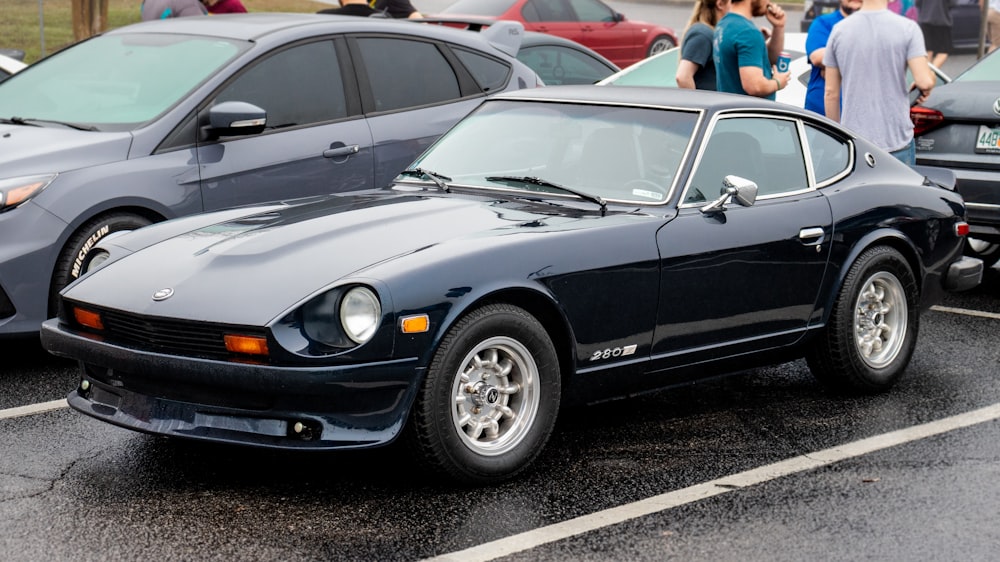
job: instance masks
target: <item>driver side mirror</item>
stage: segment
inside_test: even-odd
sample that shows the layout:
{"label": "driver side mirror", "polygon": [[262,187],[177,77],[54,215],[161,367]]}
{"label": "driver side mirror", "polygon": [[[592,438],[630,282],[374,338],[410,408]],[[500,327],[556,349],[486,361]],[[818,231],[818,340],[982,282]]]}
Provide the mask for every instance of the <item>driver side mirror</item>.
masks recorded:
{"label": "driver side mirror", "polygon": [[758,192],[758,187],[756,183],[750,180],[734,175],[726,175],[723,180],[723,186],[720,197],[711,203],[699,209],[703,213],[719,212],[727,210],[725,205],[731,201],[735,200],[740,205],[747,207],[754,205]]}
{"label": "driver side mirror", "polygon": [[242,136],[259,134],[265,130],[267,115],[265,110],[250,103],[237,101],[227,101],[212,106],[209,110],[209,120],[208,133],[214,137],[229,136]]}

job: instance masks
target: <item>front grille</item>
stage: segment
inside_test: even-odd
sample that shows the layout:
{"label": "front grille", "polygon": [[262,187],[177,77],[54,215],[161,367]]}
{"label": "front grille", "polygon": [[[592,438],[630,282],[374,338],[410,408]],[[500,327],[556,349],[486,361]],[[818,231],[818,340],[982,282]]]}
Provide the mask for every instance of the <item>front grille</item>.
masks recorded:
{"label": "front grille", "polygon": [[[257,328],[139,315],[100,307],[80,306],[84,309],[101,313],[104,330],[99,332],[107,342],[135,349],[175,355],[200,357],[214,359],[228,359],[235,356],[226,349],[224,338],[225,334],[235,334],[266,337],[265,329]],[[77,328],[87,330],[87,328],[76,324]]]}

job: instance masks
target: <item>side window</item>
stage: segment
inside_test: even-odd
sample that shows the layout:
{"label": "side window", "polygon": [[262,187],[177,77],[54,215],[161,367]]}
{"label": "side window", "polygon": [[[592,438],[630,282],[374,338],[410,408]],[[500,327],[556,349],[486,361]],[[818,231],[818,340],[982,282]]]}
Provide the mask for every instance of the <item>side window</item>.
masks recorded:
{"label": "side window", "polygon": [[614,22],[614,12],[608,7],[602,3],[591,0],[568,0],[580,21],[598,22]]}
{"label": "side window", "polygon": [[489,92],[503,89],[507,83],[511,72],[510,66],[504,62],[476,53],[462,49],[455,48],[453,51],[462,63],[469,71],[484,92]]}
{"label": "side window", "polygon": [[806,137],[809,147],[811,160],[815,177],[817,183],[822,183],[846,171],[851,162],[851,145],[846,141],[832,136],[815,127],[806,124]]}
{"label": "side window", "polygon": [[[576,16],[568,4],[563,0],[529,0],[522,9],[522,13],[525,17],[527,21],[548,21],[557,22],[576,21]],[[528,19],[529,15],[538,19]]]}
{"label": "side window", "polygon": [[259,106],[267,111],[267,128],[273,129],[318,123],[347,117],[347,107],[343,83],[334,46],[331,41],[321,41],[289,48],[261,61],[240,76],[215,97],[216,103],[226,101],[243,101]]}
{"label": "side window", "polygon": [[433,43],[403,39],[379,37],[363,37],[357,39],[375,100],[376,111],[387,111],[451,101],[461,97],[458,79],[453,68]]}
{"label": "side window", "polygon": [[686,203],[714,200],[721,192],[724,176],[735,175],[755,182],[758,186],[758,196],[774,195],[808,188],[805,163],[796,125],[796,121],[776,118],[745,118],[720,119],[715,125],[684,201]]}
{"label": "side window", "polygon": [[538,46],[534,47],[522,48],[518,53],[517,58],[537,73],[546,85],[587,84],[592,84],[610,75],[612,70],[590,57],[572,49],[559,46]]}

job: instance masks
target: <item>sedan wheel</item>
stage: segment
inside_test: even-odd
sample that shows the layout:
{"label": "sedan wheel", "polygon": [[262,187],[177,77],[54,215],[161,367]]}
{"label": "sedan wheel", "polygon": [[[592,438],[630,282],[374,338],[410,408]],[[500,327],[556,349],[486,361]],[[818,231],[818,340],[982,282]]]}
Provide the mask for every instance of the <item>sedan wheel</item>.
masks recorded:
{"label": "sedan wheel", "polygon": [[969,256],[981,259],[985,268],[991,267],[1000,260],[1000,244],[981,240],[976,238],[969,237],[966,239],[965,254]]}
{"label": "sedan wheel", "polygon": [[433,470],[442,471],[459,480],[471,483],[492,483],[512,477],[527,467],[541,451],[553,428],[558,410],[560,387],[558,362],[551,340],[539,322],[523,309],[508,305],[489,305],[476,310],[464,317],[449,331],[431,363],[425,382],[414,407],[414,414],[407,431],[408,441],[424,464]]}
{"label": "sedan wheel", "polygon": [[907,262],[895,249],[882,246],[866,250],[851,267],[832,310],[829,322],[823,335],[808,352],[807,360],[811,370],[820,381],[838,390],[877,392],[887,390],[898,380],[909,362],[915,345],[918,329],[918,285]]}
{"label": "sedan wheel", "polygon": [[651,56],[675,47],[675,42],[668,36],[662,35],[655,38],[648,49],[647,57]]}

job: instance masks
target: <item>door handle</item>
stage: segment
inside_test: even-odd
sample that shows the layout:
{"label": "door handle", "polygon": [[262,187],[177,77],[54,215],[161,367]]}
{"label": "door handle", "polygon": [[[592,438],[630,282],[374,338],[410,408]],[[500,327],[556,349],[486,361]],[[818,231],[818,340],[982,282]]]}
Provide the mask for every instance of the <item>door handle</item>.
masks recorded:
{"label": "door handle", "polygon": [[825,233],[823,228],[819,227],[812,227],[810,228],[801,228],[799,234],[799,238],[802,243],[806,245],[813,245],[818,246],[822,244],[825,239]]}
{"label": "door handle", "polygon": [[332,147],[323,151],[323,156],[327,158],[335,158],[352,155],[358,153],[360,149],[359,145],[350,145],[346,146]]}

